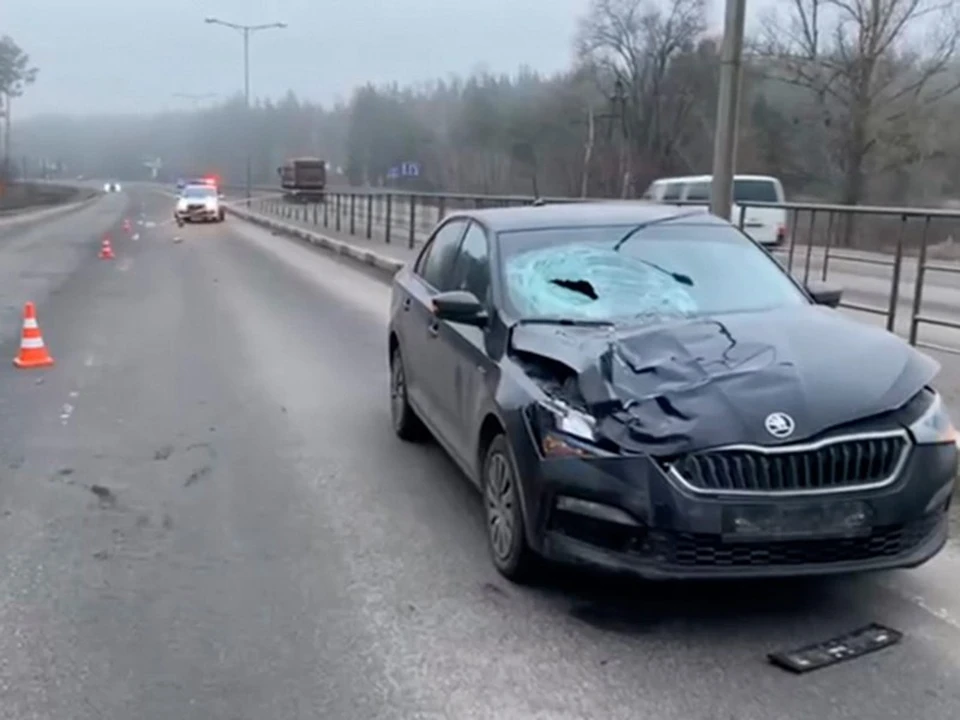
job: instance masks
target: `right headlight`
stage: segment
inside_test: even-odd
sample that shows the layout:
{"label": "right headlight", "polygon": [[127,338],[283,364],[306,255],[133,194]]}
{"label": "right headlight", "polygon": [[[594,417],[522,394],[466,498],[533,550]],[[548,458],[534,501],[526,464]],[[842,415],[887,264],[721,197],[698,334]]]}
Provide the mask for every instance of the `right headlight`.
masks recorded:
{"label": "right headlight", "polygon": [[597,439],[595,433],[596,419],[559,401],[549,399],[533,405],[531,415],[539,439],[541,452],[545,458],[572,457],[595,457],[609,454],[594,445]]}
{"label": "right headlight", "polygon": [[952,443],[960,445],[960,436],[952,422],[948,412],[939,393],[933,392],[931,402],[923,414],[908,427],[917,444],[939,444]]}

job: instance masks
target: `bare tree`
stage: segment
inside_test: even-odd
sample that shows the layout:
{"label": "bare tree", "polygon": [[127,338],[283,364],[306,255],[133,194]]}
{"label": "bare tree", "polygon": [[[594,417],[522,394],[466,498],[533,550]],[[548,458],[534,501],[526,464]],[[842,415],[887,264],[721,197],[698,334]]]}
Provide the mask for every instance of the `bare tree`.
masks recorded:
{"label": "bare tree", "polygon": [[960,41],[960,27],[956,20],[955,4],[948,0],[780,0],[785,7],[766,18],[758,51],[765,58],[770,76],[805,89],[833,141],[832,153],[842,176],[841,201],[846,204],[860,203],[867,193],[866,178],[872,159],[882,150],[894,153],[894,166],[924,153],[909,144],[910,134],[903,129],[909,125],[921,126],[920,118],[939,101],[960,88],[960,83],[949,72]]}
{"label": "bare tree", "polygon": [[677,144],[689,122],[691,109],[697,96],[675,80],[671,72],[675,61],[681,56],[695,51],[697,43],[705,28],[705,0],[699,0],[594,0],[580,27],[577,46],[581,57],[597,66],[604,77],[621,82],[626,92],[623,123],[624,140],[630,144],[625,172],[628,183],[633,174],[630,164],[634,153],[655,166],[658,172],[669,166]]}

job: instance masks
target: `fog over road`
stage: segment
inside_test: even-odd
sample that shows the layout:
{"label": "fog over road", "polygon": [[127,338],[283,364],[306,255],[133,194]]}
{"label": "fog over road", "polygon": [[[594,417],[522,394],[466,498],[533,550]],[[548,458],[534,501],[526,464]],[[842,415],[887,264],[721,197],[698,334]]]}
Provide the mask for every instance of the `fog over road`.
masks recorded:
{"label": "fog over road", "polygon": [[[0,718],[255,720],[404,718],[750,720],[960,717],[960,555],[953,546],[919,571],[817,581],[679,585],[602,580],[573,573],[544,588],[516,588],[499,577],[487,559],[480,499],[436,446],[409,446],[394,438],[389,421],[385,326],[389,286],[351,265],[237,220],[177,230],[170,222],[172,199],[139,187],[51,221],[0,232],[0,357],[16,354],[21,303],[36,301],[44,338],[58,365],[49,371],[25,372],[0,363],[0,680]],[[821,640],[875,620],[907,634],[897,647],[805,676],[793,676],[768,665],[765,654]],[[113,233],[116,261],[96,259],[101,234]],[[134,220],[135,240],[120,230],[124,217]]]}

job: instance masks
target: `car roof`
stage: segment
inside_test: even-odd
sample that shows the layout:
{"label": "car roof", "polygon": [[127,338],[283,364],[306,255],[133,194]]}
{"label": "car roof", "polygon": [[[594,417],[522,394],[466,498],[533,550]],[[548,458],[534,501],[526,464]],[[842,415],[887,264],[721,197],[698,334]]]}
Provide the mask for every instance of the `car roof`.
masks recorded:
{"label": "car roof", "polygon": [[[679,176],[659,178],[654,182],[658,183],[691,183],[712,182],[712,175],[699,175],[697,176]],[[762,181],[776,183],[780,181],[772,176],[762,175],[736,174],[733,179],[736,181]]]}
{"label": "car roof", "polygon": [[681,207],[645,201],[611,201],[533,205],[517,207],[454,211],[448,217],[474,218],[493,232],[504,232],[540,229],[555,227],[583,227],[613,225],[631,225],[683,217],[690,223],[715,225],[730,225],[725,221],[712,215],[703,207]]}

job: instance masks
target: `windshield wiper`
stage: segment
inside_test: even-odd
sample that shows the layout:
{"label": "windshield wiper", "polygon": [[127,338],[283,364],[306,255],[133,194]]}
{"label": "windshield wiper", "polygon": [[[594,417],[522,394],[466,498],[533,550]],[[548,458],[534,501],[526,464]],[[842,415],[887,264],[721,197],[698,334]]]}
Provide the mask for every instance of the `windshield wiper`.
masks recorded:
{"label": "windshield wiper", "polygon": [[[637,225],[632,228],[614,244],[613,249],[615,252],[619,252],[620,248],[630,239],[640,232],[649,227],[690,216],[703,214],[698,210],[678,214],[650,221]],[[677,273],[666,269],[657,264],[642,258],[637,258],[644,264],[670,277],[677,283],[692,287],[694,284],[693,280],[687,275],[681,273]]]}
{"label": "windshield wiper", "polygon": [[691,216],[704,214],[702,210],[684,212],[648,221],[637,225],[633,227],[616,242],[613,247],[613,251],[619,251],[622,245],[641,231],[647,228]]}
{"label": "windshield wiper", "polygon": [[570,318],[530,317],[518,319],[514,325],[529,324],[542,324],[568,326],[591,327],[612,327],[616,325],[615,321],[607,320],[597,320]]}

